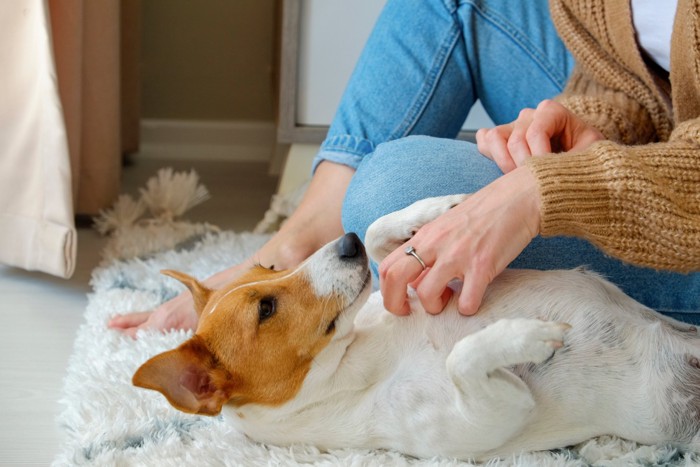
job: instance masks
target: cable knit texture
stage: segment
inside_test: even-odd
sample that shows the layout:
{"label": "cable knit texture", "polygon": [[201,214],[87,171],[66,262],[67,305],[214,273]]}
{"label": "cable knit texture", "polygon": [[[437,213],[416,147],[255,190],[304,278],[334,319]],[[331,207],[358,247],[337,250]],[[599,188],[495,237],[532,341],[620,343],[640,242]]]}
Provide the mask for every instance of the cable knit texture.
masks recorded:
{"label": "cable knit texture", "polygon": [[608,140],[597,143],[582,152],[547,155],[531,159],[528,164],[538,180],[542,202],[541,233],[546,236],[569,235],[586,238],[611,255],[635,264],[660,269],[688,272],[700,270],[700,117],[700,0],[679,0],[671,46],[670,96],[665,94],[667,87],[658,85],[666,78],[653,75],[643,58],[636,43],[629,0],[550,0],[552,17],[562,38],[576,59],[577,66],[566,88],[557,100],[603,133]]}

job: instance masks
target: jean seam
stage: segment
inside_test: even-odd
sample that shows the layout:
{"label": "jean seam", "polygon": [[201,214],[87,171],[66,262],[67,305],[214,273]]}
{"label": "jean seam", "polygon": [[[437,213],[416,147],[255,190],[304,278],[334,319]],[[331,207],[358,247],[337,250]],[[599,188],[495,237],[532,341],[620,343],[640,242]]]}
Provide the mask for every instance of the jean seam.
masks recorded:
{"label": "jean seam", "polygon": [[310,174],[314,174],[319,164],[324,161],[328,161],[348,166],[356,170],[365,155],[350,153],[352,152],[342,151],[321,151],[313,159]]}
{"label": "jean seam", "polygon": [[367,154],[367,153],[357,150],[349,148],[345,146],[332,145],[330,146],[324,146],[321,148],[323,152],[324,151],[340,153],[345,153],[350,154],[361,157]]}
{"label": "jean seam", "polygon": [[443,4],[446,9],[450,15],[452,15],[456,12],[458,8],[455,1],[453,0],[443,0]]}
{"label": "jean seam", "polygon": [[397,138],[408,136],[413,129],[417,125],[419,118],[424,112],[431,97],[435,91],[437,84],[447,65],[447,59],[453,51],[459,37],[460,31],[458,24],[454,22],[450,31],[434,60],[428,78],[424,83],[418,96],[409,110],[406,116],[391,134],[388,140],[399,139]]}
{"label": "jean seam", "polygon": [[558,88],[562,89],[566,83],[568,77],[560,77],[549,64],[545,56],[538,52],[536,45],[527,39],[527,36],[523,34],[520,30],[512,25],[507,19],[496,13],[491,11],[487,11],[474,1],[465,1],[462,5],[469,5],[486,21],[490,23],[499,30],[517,45],[536,63]]}
{"label": "jean seam", "polygon": [[[340,152],[347,153],[361,157],[375,150],[376,145],[372,142],[366,139],[357,137],[349,134],[344,135],[335,135],[327,138],[322,144],[320,149],[321,151]],[[367,152],[363,151],[357,147],[359,142],[366,143],[372,151]],[[347,142],[348,138],[354,143],[348,146]]]}

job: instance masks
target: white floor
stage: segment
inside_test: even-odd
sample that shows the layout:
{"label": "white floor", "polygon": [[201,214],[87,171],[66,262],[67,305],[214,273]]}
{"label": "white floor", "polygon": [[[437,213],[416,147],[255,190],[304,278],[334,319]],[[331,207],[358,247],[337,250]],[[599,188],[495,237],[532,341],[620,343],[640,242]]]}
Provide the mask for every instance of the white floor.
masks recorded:
{"label": "white floor", "polygon": [[[61,443],[61,434],[55,420],[60,408],[58,401],[62,388],[62,381],[76,331],[82,321],[82,315],[87,302],[90,273],[99,261],[99,253],[105,241],[91,229],[80,229],[77,267],[74,276],[68,281],[37,273],[31,273],[0,266],[0,320],[0,462],[0,466],[49,465],[58,451]],[[277,180],[267,174],[267,164],[141,160],[124,171],[123,192],[136,193],[139,187],[162,166],[170,166],[178,170],[196,169],[213,198],[193,210],[186,218],[198,221],[206,221],[225,229],[250,230],[262,216],[277,185]]]}

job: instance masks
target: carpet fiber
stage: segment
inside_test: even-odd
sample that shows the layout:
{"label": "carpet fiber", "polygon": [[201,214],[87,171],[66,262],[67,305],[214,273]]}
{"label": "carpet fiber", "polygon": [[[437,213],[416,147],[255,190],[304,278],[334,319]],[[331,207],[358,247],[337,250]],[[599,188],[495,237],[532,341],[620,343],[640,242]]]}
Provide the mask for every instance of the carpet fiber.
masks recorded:
{"label": "carpet fiber", "polygon": [[[228,427],[219,417],[190,416],[173,409],[159,393],[136,388],[131,385],[131,378],[135,370],[151,356],[176,346],[191,334],[184,332],[157,333],[143,331],[135,341],[105,327],[107,320],[115,314],[151,308],[185,290],[176,280],[158,274],[161,269],[178,269],[201,279],[244,259],[269,237],[262,234],[219,232],[209,229],[190,229],[193,238],[178,243],[174,248],[163,252],[152,252],[153,241],[142,237],[150,235],[160,238],[173,228],[148,221],[148,228],[137,235],[148,247],[135,259],[125,259],[111,254],[104,264],[93,272],[91,283],[94,291],[89,297],[84,323],[79,330],[65,381],[62,399],[63,411],[58,420],[66,436],[66,441],[53,465],[108,466],[238,466],[298,465],[407,466],[444,466],[473,465],[448,459],[421,460],[386,451],[344,450],[322,452],[310,446],[278,447],[258,444]],[[514,458],[491,461],[487,465],[549,466],[700,465],[700,457],[666,446],[648,447],[610,437],[602,437],[577,446],[546,453],[526,453]]]}

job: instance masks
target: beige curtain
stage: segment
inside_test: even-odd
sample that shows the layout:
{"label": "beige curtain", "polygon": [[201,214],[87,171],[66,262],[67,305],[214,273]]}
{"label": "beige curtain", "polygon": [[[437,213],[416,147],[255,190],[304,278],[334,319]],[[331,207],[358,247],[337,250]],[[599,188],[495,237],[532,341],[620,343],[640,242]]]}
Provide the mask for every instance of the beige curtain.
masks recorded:
{"label": "beige curtain", "polygon": [[138,65],[140,0],[12,0],[0,2],[0,62],[4,70],[0,74],[0,263],[70,278],[74,269],[77,245],[74,214],[94,215],[111,204],[118,194],[121,170],[122,148],[132,151],[138,147],[139,95]]}
{"label": "beige curtain", "polygon": [[76,251],[76,233],[73,221],[73,210],[71,190],[71,172],[65,128],[59,99],[48,24],[46,5],[43,0],[15,0],[0,2],[0,62],[4,68],[0,76],[0,262],[32,270],[39,270],[67,278],[74,270]]}

